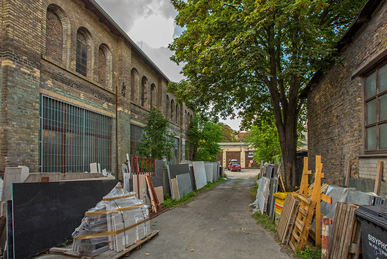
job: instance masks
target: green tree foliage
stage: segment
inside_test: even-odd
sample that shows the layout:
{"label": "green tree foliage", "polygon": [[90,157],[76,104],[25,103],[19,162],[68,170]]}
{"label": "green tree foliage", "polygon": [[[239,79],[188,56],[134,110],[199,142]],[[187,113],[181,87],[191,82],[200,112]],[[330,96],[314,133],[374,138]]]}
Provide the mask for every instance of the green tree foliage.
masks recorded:
{"label": "green tree foliage", "polygon": [[221,126],[223,133],[223,134],[221,142],[238,142],[238,140],[236,138],[236,133],[229,125],[222,123],[217,123]]}
{"label": "green tree foliage", "polygon": [[208,120],[203,119],[199,116],[195,116],[195,117],[191,123],[189,133],[190,144],[195,147],[195,151],[193,155],[193,161],[216,161],[217,156],[221,150],[221,149],[218,143],[222,141],[222,134],[223,134],[221,126]]}
{"label": "green tree foliage", "polygon": [[241,110],[239,115],[243,117],[243,126],[248,127],[254,124],[257,117],[264,120],[274,117],[284,161],[286,184],[291,187],[295,185],[297,128],[303,107],[299,94],[314,72],[320,69],[329,67],[334,58],[335,50],[334,46],[354,19],[366,0],[353,1],[349,0],[334,1],[330,0],[195,0],[170,0],[179,13],[175,20],[178,25],[187,29],[168,47],[176,53],[171,59],[177,63],[184,63],[183,72],[188,80],[172,84],[167,88],[180,98],[199,110],[206,111],[210,109],[210,115],[220,114],[221,116],[234,115],[234,109]]}
{"label": "green tree foliage", "polygon": [[266,123],[261,120],[261,125],[254,125],[249,132],[248,137],[246,142],[255,149],[253,157],[255,161],[259,161],[263,160],[266,162],[279,162],[279,157],[282,155],[279,141],[278,132],[275,125],[273,121],[270,123]]}
{"label": "green tree foliage", "polygon": [[172,148],[175,148],[173,134],[168,132],[167,129],[169,125],[168,119],[166,119],[161,111],[153,107],[146,119],[148,124],[144,128],[144,134],[142,137],[142,143],[136,148],[140,156],[148,158],[157,159],[162,159],[165,157],[170,160],[173,157]]}

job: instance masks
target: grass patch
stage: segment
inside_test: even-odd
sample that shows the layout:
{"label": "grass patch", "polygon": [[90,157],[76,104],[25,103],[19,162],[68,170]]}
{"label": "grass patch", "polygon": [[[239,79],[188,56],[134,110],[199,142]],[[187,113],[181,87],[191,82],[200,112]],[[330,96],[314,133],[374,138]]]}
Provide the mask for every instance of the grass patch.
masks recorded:
{"label": "grass patch", "polygon": [[304,250],[297,249],[297,250],[296,254],[295,252],[296,258],[305,259],[317,259],[321,258],[321,248],[313,247],[306,246]]}
{"label": "grass patch", "polygon": [[242,181],[237,181],[233,183],[235,184],[233,185],[237,185]]}
{"label": "grass patch", "polygon": [[[197,194],[196,192],[192,191],[191,192],[183,196],[183,198],[181,198],[178,200],[172,199],[169,197],[166,199],[164,200],[164,204],[165,206],[170,208],[174,207],[178,205],[184,204],[194,199],[194,198]],[[169,195],[168,193],[168,197]]]}
{"label": "grass patch", "polygon": [[262,225],[265,229],[271,231],[275,233],[277,233],[276,226],[275,227],[275,222],[269,218],[266,214],[262,214],[258,211],[253,214],[253,218],[255,218],[256,219],[258,224]]}
{"label": "grass patch", "polygon": [[251,196],[255,198],[256,197],[258,188],[258,184],[255,184],[250,192]]}
{"label": "grass patch", "polygon": [[195,199],[193,198],[198,195],[196,194],[201,191],[209,190],[217,186],[221,183],[227,181],[226,179],[222,178],[221,177],[218,181],[214,182],[213,183],[209,182],[204,187],[199,190],[195,190],[185,195],[183,196],[185,197],[178,199],[180,200],[171,199],[169,193],[164,194],[164,206],[171,208],[187,203]]}
{"label": "grass patch", "polygon": [[225,173],[224,172],[224,177],[227,178],[227,174]]}

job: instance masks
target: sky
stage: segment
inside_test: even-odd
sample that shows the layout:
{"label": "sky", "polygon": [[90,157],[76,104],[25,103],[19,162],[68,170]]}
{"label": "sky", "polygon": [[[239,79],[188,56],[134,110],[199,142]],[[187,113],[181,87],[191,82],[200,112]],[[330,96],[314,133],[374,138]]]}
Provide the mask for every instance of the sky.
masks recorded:
{"label": "sky", "polygon": [[[169,0],[95,0],[109,15],[143,51],[161,70],[171,81],[178,82],[185,77],[180,73],[182,65],[179,66],[169,59],[174,53],[168,49],[168,45],[173,42],[174,38],[180,36],[183,30],[173,22],[177,12]],[[240,119],[222,121],[235,130],[239,130]]]}

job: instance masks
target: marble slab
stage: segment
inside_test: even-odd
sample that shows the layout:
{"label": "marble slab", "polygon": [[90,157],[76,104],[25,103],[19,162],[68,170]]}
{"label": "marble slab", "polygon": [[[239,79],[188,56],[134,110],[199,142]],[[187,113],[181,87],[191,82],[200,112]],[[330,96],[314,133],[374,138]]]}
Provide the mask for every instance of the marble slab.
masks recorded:
{"label": "marble slab", "polygon": [[200,189],[206,185],[207,183],[206,173],[204,165],[204,162],[200,161],[202,162],[193,162],[193,168],[195,179],[196,186],[196,190]]}
{"label": "marble slab", "polygon": [[218,181],[219,179],[219,163],[217,162],[212,162],[213,168],[213,181]]}
{"label": "marble slab", "polygon": [[176,178],[172,179],[171,180],[171,186],[173,199],[178,200],[180,199],[179,193],[178,189],[177,180]]}
{"label": "marble slab", "polygon": [[29,170],[28,167],[22,166],[18,166],[20,167],[6,167],[5,170],[4,177],[4,181],[2,191],[1,200],[4,202],[11,199],[12,197],[12,184],[15,183],[23,183],[27,178],[29,174]]}
{"label": "marble slab", "polygon": [[154,188],[158,199],[159,200],[159,204],[163,204],[164,202],[164,197],[163,186],[158,186],[160,187],[156,187]]}
{"label": "marble slab", "polygon": [[186,195],[187,195],[193,190],[192,188],[191,179],[189,174],[182,174],[176,176],[178,189],[179,194],[180,198],[182,198]]}
{"label": "marble slab", "polygon": [[205,162],[204,167],[205,165],[205,170],[206,174],[207,182],[211,182],[212,183],[214,178],[213,175],[213,166],[211,162]]}
{"label": "marble slab", "polygon": [[[193,171],[190,170],[190,168],[189,164],[173,164],[167,166],[168,176],[169,180],[170,188],[172,190],[171,185],[171,179],[176,178],[177,175],[186,174],[190,174],[192,189],[196,188],[195,187],[195,180],[194,176]],[[171,190],[171,196],[173,193]],[[174,198],[173,196],[171,197]]]}

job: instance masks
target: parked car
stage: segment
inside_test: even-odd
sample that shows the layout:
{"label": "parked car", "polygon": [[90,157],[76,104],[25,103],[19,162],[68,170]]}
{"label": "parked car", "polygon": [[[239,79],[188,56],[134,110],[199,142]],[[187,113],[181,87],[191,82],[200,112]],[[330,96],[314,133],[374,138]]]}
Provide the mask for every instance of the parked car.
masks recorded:
{"label": "parked car", "polygon": [[229,170],[234,171],[241,171],[241,166],[239,162],[231,162],[228,167]]}

